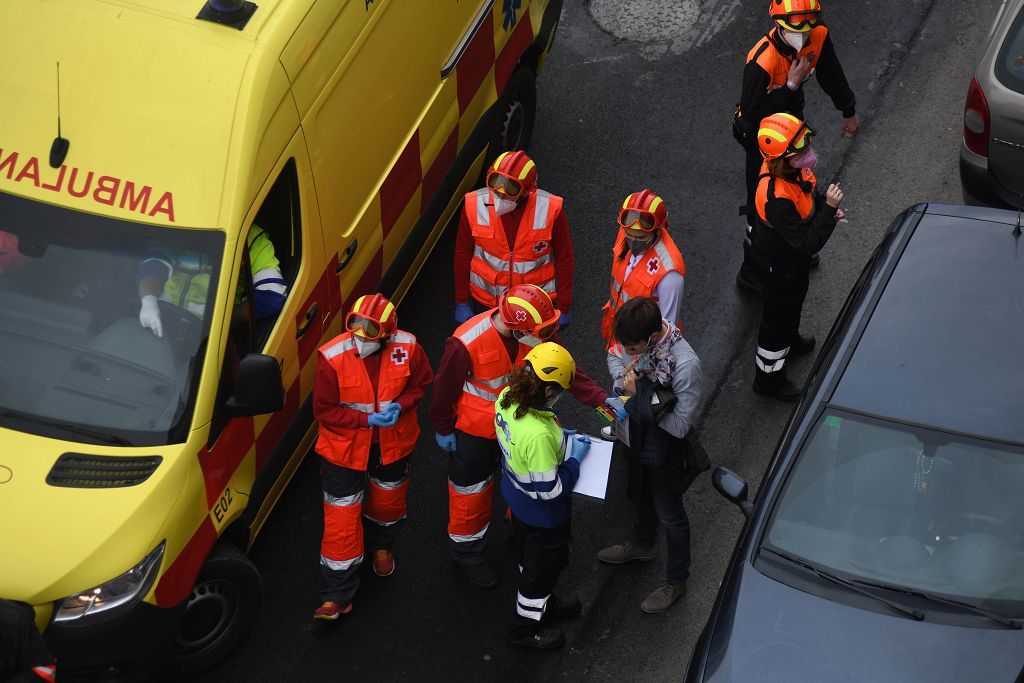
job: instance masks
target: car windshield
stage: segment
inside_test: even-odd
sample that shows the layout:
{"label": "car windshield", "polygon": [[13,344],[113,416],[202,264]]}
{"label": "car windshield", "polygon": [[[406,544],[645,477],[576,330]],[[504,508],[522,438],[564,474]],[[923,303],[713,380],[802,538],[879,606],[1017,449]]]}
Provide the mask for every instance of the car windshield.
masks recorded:
{"label": "car windshield", "polygon": [[1004,41],[995,64],[995,72],[1000,82],[1019,93],[1024,94],[1024,9],[1018,13]]}
{"label": "car windshield", "polygon": [[[224,241],[223,232],[169,228],[127,222],[69,210],[0,192],[0,367],[0,426],[72,441],[143,446],[184,441],[207,337]],[[144,317],[140,301],[146,279],[156,292]],[[142,317],[151,323],[143,328]]]}
{"label": "car windshield", "polygon": [[911,588],[1015,613],[1021,611],[1024,591],[1024,449],[826,409],[796,461],[780,495],[763,538],[764,545],[856,579]]}

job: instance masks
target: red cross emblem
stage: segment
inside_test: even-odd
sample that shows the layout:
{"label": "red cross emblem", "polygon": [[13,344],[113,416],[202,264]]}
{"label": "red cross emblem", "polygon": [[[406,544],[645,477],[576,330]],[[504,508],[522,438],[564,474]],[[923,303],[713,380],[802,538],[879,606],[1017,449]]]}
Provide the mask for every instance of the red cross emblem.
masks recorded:
{"label": "red cross emblem", "polygon": [[525,311],[521,309],[516,311],[515,316],[518,322],[523,322],[527,320],[527,315]]}
{"label": "red cross emblem", "polygon": [[650,274],[654,274],[659,270],[660,266],[660,261],[658,257],[654,256],[648,260],[647,265],[647,269]]}
{"label": "red cross emblem", "polygon": [[396,347],[392,352],[390,356],[393,363],[397,365],[401,365],[405,364],[408,358],[408,354],[400,347]]}
{"label": "red cross emblem", "polygon": [[548,249],[549,243],[546,241],[539,241],[533,248],[536,253],[540,253]]}

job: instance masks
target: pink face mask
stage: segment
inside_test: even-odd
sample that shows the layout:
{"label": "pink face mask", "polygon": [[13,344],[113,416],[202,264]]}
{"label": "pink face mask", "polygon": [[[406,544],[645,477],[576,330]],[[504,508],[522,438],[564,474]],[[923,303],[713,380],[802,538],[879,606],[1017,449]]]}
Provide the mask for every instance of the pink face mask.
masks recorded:
{"label": "pink face mask", "polygon": [[790,161],[790,166],[794,168],[803,169],[814,169],[818,159],[813,149],[809,149],[806,153]]}

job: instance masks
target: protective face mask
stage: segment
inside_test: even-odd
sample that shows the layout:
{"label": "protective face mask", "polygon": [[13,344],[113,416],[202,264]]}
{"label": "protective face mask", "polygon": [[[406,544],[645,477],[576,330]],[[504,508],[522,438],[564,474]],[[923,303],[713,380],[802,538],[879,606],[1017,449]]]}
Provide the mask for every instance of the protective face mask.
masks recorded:
{"label": "protective face mask", "polygon": [[558,401],[564,394],[566,390],[559,390],[555,395],[547,399],[544,404],[544,408],[549,410],[553,408]]}
{"label": "protective face mask", "polygon": [[802,50],[807,41],[807,35],[806,33],[782,30],[782,37],[785,42],[798,52]]}
{"label": "protective face mask", "polygon": [[379,350],[381,347],[381,342],[377,340],[371,340],[363,338],[357,335],[353,335],[357,351],[360,358],[365,358]]}
{"label": "protective face mask", "polygon": [[626,240],[627,245],[632,254],[637,255],[643,254],[653,243],[655,239],[640,240],[627,237]]}
{"label": "protective face mask", "polygon": [[501,216],[506,214],[515,209],[517,205],[516,201],[504,198],[496,194],[492,190],[491,195],[492,201],[496,215]]}
{"label": "protective face mask", "polygon": [[796,159],[790,161],[790,165],[794,168],[803,169],[813,169],[818,161],[817,157],[813,149],[810,149],[803,155]]}
{"label": "protective face mask", "polygon": [[532,335],[524,335],[516,337],[518,341],[522,344],[530,347],[534,347],[542,343],[542,340]]}

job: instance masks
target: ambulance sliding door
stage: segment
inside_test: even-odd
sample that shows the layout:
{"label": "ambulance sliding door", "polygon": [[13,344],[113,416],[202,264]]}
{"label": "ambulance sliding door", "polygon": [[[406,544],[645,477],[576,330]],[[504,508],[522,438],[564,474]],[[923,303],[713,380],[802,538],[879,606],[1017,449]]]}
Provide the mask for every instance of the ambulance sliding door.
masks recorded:
{"label": "ambulance sliding door", "polygon": [[[381,277],[420,213],[422,181],[420,119],[438,84],[433,41],[424,21],[430,10],[427,3],[402,0],[353,1],[321,0],[313,9],[282,56],[287,71],[298,71],[291,81],[308,143],[322,217],[327,260],[338,278],[340,301],[335,313],[345,311],[358,295],[378,289]],[[340,332],[341,316],[335,319],[329,332]],[[305,48],[309,58],[289,68],[288,60],[298,63]]]}

